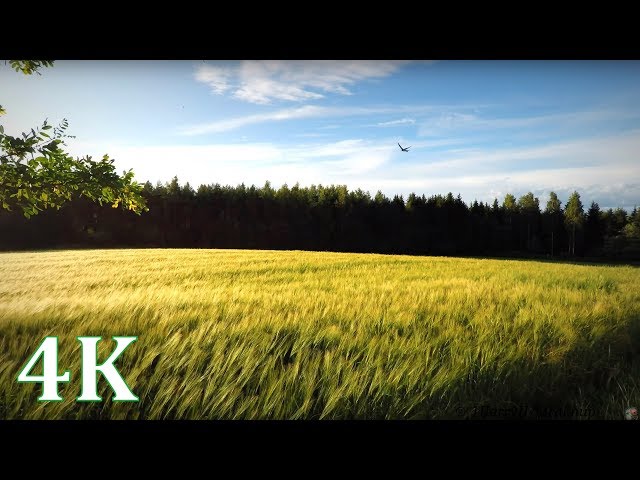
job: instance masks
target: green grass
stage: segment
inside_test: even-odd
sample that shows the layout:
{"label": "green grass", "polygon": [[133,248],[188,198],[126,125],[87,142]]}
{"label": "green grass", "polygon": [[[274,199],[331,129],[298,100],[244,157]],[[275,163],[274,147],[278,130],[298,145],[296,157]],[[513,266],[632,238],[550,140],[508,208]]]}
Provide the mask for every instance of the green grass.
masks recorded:
{"label": "green grass", "polygon": [[[50,419],[326,419],[469,418],[489,410],[528,406],[527,418],[542,418],[544,408],[578,409],[572,418],[621,418],[626,407],[640,404],[640,269],[626,266],[593,266],[543,262],[283,251],[199,250],[155,250],[71,251],[0,254],[0,418]],[[104,379],[98,384],[104,403],[75,403],[80,390],[79,345],[76,335],[136,335],[140,338],[115,362],[140,403],[115,403]],[[37,402],[42,385],[16,383],[17,373],[45,336],[59,336],[59,371],[72,370],[71,383],[59,385],[64,402]],[[99,359],[105,359],[115,343],[103,342]]]}

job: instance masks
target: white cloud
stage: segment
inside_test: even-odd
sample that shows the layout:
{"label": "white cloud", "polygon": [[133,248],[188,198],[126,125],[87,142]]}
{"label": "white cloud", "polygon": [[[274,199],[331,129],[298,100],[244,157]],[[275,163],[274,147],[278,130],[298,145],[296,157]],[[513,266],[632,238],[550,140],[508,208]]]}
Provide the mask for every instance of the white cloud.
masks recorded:
{"label": "white cloud", "polygon": [[[189,136],[224,132],[249,125],[273,121],[280,121],[313,118],[333,118],[353,116],[419,112],[430,111],[439,107],[431,105],[403,106],[363,107],[326,107],[314,105],[304,105],[304,106],[275,110],[265,113],[254,114],[222,120],[205,123],[184,126],[179,129],[179,134]],[[337,129],[342,127],[334,124],[320,127],[320,129]]]}
{"label": "white cloud", "polygon": [[628,133],[514,149],[457,149],[445,147],[436,152],[428,148],[432,142],[416,142],[409,155],[400,152],[393,137],[376,140],[351,139],[330,143],[319,142],[280,146],[269,143],[244,143],[178,146],[137,147],[113,144],[70,144],[72,153],[98,157],[107,152],[115,159],[119,170],[133,168],[139,181],[167,181],[175,175],[195,186],[206,183],[261,185],[268,179],[276,187],[283,184],[345,184],[351,189],[362,188],[373,193],[379,189],[388,195],[415,193],[428,195],[447,192],[460,193],[465,201],[477,200],[491,202],[495,196],[501,200],[507,192],[520,195],[532,190],[545,204],[548,191],[555,190],[564,202],[570,191],[579,190],[586,207],[593,199],[603,207],[640,205],[640,129]]}
{"label": "white cloud", "polygon": [[269,143],[238,143],[194,146],[190,145],[181,146],[173,145],[147,147],[70,142],[70,153],[77,155],[93,155],[96,159],[107,151],[115,161],[119,170],[133,168],[138,181],[166,181],[177,175],[182,182],[188,181],[195,186],[204,183],[241,184],[239,183],[262,185],[267,179],[277,186],[285,183],[292,184],[298,181],[302,184],[321,183],[342,183],[346,180],[380,168],[392,158],[395,146],[386,141],[374,142],[358,139],[353,139],[327,144],[304,144],[286,147],[279,147]]}
{"label": "white cloud", "polygon": [[181,128],[180,133],[189,136],[210,133],[218,133],[228,131],[245,126],[253,124],[271,121],[277,121],[308,118],[324,116],[331,110],[325,107],[307,105],[305,106],[287,109],[283,109],[266,113],[249,115],[223,120],[183,127]]}
{"label": "white cloud", "polygon": [[[534,161],[550,163],[554,166],[543,170],[553,175],[564,167],[587,171],[588,167],[600,165],[607,168],[619,167],[636,174],[640,172],[640,130],[633,130],[622,134],[591,138],[510,149],[452,149],[445,153],[427,154],[428,163],[413,168],[412,172],[428,175],[444,171],[455,171],[459,174],[474,172],[502,172],[522,169],[521,162]],[[534,175],[530,168],[525,172],[529,175]]]}
{"label": "white cloud", "polygon": [[586,206],[594,199],[603,207],[619,205],[632,206],[636,203],[640,204],[640,129],[621,134],[554,143],[538,146],[513,149],[485,149],[447,150],[438,153],[422,152],[417,162],[408,164],[394,164],[393,168],[370,176],[366,179],[369,185],[383,185],[386,192],[407,194],[413,190],[427,194],[452,192],[461,194],[466,201],[474,200],[491,201],[496,197],[502,198],[506,192],[518,196],[532,190],[544,202],[549,191],[555,191],[564,199],[574,190],[580,191]]}
{"label": "white cloud", "polygon": [[352,95],[351,87],[358,82],[390,76],[408,61],[353,61],[349,60],[271,61],[244,61],[235,67],[222,67],[206,64],[196,66],[195,79],[210,86],[213,94],[223,94],[231,89],[234,98],[257,104],[269,104],[276,100],[297,102],[321,99],[328,93]]}
{"label": "white cloud", "polygon": [[336,183],[341,183],[340,177],[346,175],[358,175],[375,170],[387,163],[395,150],[394,145],[386,141],[378,142],[373,142],[360,139],[351,139],[323,145],[311,145],[292,148],[289,152],[291,156],[302,159],[318,160],[322,163],[325,175],[333,177]]}
{"label": "white cloud", "polygon": [[270,62],[248,61],[241,64],[240,71],[240,84],[233,94],[234,98],[257,104],[270,104],[273,100],[298,101],[315,100],[323,97],[324,95],[304,89],[309,85],[302,81],[295,82],[291,79],[287,81],[281,77],[286,64],[282,62]]}
{"label": "white cloud", "polygon": [[400,119],[384,122],[377,123],[376,126],[385,127],[399,126],[406,125],[413,125],[416,123],[414,118],[403,118],[401,119]]}
{"label": "white cloud", "polygon": [[230,87],[229,82],[233,74],[232,70],[226,67],[207,65],[203,65],[196,68],[195,79],[200,82],[207,84],[215,94],[224,94]]}

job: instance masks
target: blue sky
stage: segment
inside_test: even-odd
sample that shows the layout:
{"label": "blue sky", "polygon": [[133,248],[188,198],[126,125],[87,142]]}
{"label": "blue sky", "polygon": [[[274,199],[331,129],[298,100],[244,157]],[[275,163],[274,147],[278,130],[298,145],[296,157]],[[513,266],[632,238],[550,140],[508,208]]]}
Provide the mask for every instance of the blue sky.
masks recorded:
{"label": "blue sky", "polygon": [[[507,192],[520,195],[532,190],[544,203],[552,189],[565,201],[572,190],[578,189],[586,206],[594,199],[603,207],[640,205],[640,62],[630,61],[126,61],[57,61],[54,66],[30,77],[15,73],[8,65],[0,65],[0,102],[8,112],[0,121],[11,135],[30,129],[47,117],[51,123],[68,118],[69,132],[78,138],[67,143],[73,155],[112,156],[119,170],[133,168],[138,181],[169,181],[174,175],[196,187],[202,183],[280,185],[340,184],[389,195],[460,193],[466,202],[502,200]],[[396,143],[412,146],[409,153],[401,152]]]}

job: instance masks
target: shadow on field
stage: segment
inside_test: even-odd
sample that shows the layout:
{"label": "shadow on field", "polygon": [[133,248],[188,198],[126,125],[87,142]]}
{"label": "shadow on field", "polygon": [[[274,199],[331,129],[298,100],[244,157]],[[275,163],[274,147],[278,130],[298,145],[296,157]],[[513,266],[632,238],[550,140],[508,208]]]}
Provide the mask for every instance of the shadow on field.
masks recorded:
{"label": "shadow on field", "polygon": [[583,266],[596,266],[607,267],[624,266],[640,268],[640,260],[611,259],[609,258],[592,258],[574,259],[568,258],[543,256],[539,257],[525,257],[511,256],[507,257],[491,256],[462,256],[454,258],[480,260],[516,261],[543,263],[572,265]]}
{"label": "shadow on field", "polygon": [[[625,409],[640,404],[640,348],[640,318],[630,318],[628,323],[615,331],[597,338],[581,338],[574,348],[555,360],[549,354],[555,347],[551,341],[547,346],[547,361],[529,359],[513,362],[501,370],[488,368],[484,370],[475,369],[442,392],[442,397],[447,399],[448,405],[444,414],[438,413],[435,418],[489,420],[540,420],[569,419],[574,420],[623,419]],[[434,418],[434,413],[443,411],[431,401],[425,408],[415,410],[409,417],[413,419],[425,419]]]}

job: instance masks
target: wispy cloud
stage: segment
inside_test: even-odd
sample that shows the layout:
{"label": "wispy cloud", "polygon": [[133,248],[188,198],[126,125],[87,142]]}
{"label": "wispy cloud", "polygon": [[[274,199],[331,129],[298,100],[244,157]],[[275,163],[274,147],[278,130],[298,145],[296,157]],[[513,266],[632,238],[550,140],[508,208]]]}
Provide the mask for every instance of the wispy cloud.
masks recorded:
{"label": "wispy cloud", "polygon": [[412,118],[408,118],[404,118],[390,121],[377,123],[376,126],[383,127],[391,127],[407,125],[413,125],[417,122]]}
{"label": "wispy cloud", "polygon": [[210,86],[212,93],[220,95],[230,92],[234,98],[256,104],[268,104],[279,101],[299,102],[319,99],[330,93],[345,95],[352,95],[352,86],[358,82],[385,77],[390,75],[409,62],[405,61],[341,61],[325,60],[303,61],[279,61],[243,61],[238,65],[221,67],[217,65],[204,64],[196,66],[195,79]]}
{"label": "wispy cloud", "polygon": [[183,127],[179,131],[180,134],[189,136],[198,135],[209,133],[218,133],[228,131],[252,124],[261,123],[271,121],[278,121],[326,116],[331,109],[323,107],[307,105],[305,106],[287,109],[283,109],[266,113],[248,115],[239,117]]}
{"label": "wispy cloud", "polygon": [[600,109],[571,112],[566,112],[542,115],[511,117],[482,116],[477,113],[469,113],[465,111],[445,111],[426,118],[421,121],[417,132],[419,136],[432,136],[445,135],[453,131],[462,131],[469,132],[476,131],[481,132],[514,129],[526,129],[536,127],[540,128],[579,127],[600,122],[627,120],[640,118],[640,114],[635,109]]}
{"label": "wispy cloud", "polygon": [[[253,114],[198,124],[179,127],[178,134],[189,136],[225,132],[249,125],[267,122],[317,118],[336,118],[354,116],[370,116],[388,114],[409,114],[419,112],[429,112],[442,107],[435,105],[418,105],[410,106],[406,105],[392,106],[362,107],[328,107],[316,105],[306,105],[297,107],[274,110],[266,113]],[[325,129],[338,129],[340,125],[333,124],[318,128]],[[412,119],[405,118],[401,120],[405,122]]]}
{"label": "wispy cloud", "polygon": [[205,65],[196,69],[195,75],[195,79],[199,82],[207,84],[211,89],[212,92],[216,94],[224,94],[231,86],[229,83],[233,76],[233,72],[231,68],[219,66]]}
{"label": "wispy cloud", "polygon": [[297,137],[304,138],[314,138],[325,137],[330,135],[329,133],[311,132],[305,132],[307,133],[302,133],[294,135]]}
{"label": "wispy cloud", "polygon": [[420,125],[418,132],[418,136],[427,136],[441,134],[445,133],[454,129],[459,129],[471,126],[479,126],[480,122],[479,118],[475,115],[466,113],[454,112],[444,112],[425,120]]}

